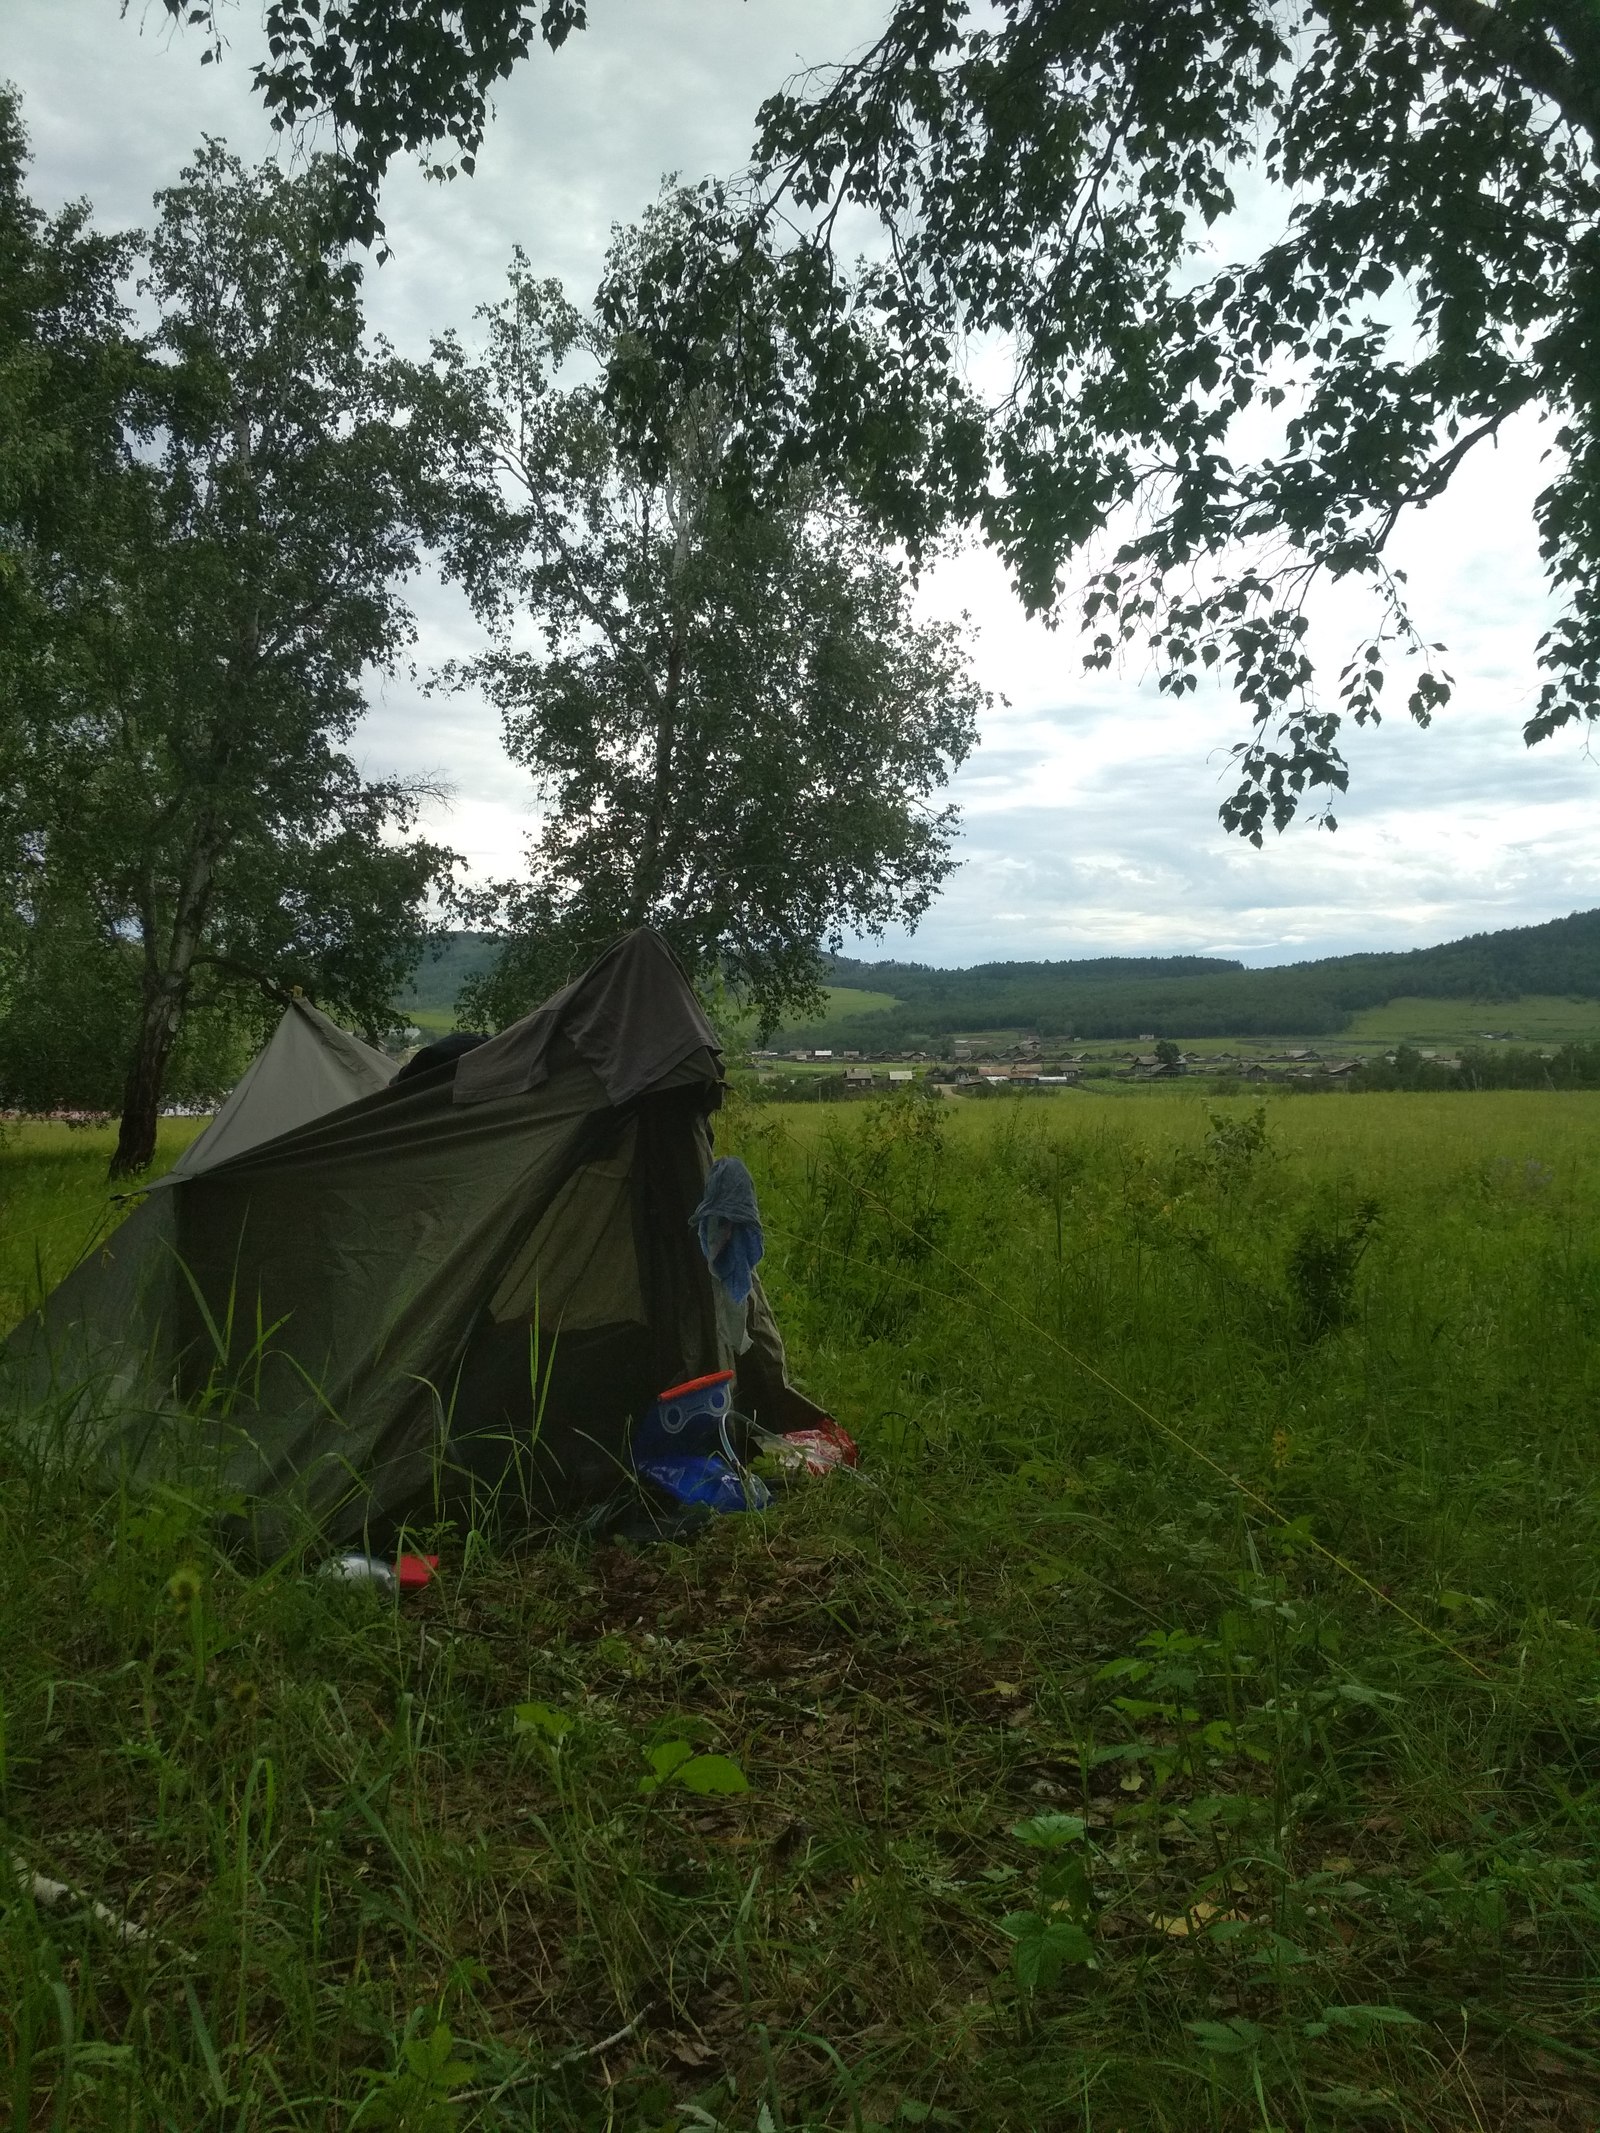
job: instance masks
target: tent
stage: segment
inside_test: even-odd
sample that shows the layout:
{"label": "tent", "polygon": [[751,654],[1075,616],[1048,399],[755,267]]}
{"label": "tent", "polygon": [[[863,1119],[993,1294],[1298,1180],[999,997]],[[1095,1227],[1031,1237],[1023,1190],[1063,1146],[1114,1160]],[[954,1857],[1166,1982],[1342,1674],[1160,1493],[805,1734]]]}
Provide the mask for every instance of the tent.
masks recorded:
{"label": "tent", "polygon": [[782,1344],[758,1283],[751,1292],[738,1356],[690,1219],[711,1161],[710,1118],[724,1094],[718,1040],[665,942],[641,928],[533,1014],[465,1056],[257,1140],[244,1129],[270,1111],[272,1042],[239,1091],[232,1129],[215,1154],[149,1195],[0,1351],[0,1399],[20,1425],[102,1472],[205,1477],[231,1499],[250,1545],[270,1554],[313,1527],[332,1543],[386,1545],[401,1526],[485,1512],[538,1522],[602,1501],[628,1472],[629,1429],[662,1389],[731,1367],[738,1406],[774,1431],[814,1426],[826,1418],[787,1382]]}
{"label": "tent", "polygon": [[210,1123],[189,1145],[160,1183],[169,1185],[195,1175],[387,1086],[395,1074],[395,1062],[344,1030],[302,997],[292,997],[275,1031]]}

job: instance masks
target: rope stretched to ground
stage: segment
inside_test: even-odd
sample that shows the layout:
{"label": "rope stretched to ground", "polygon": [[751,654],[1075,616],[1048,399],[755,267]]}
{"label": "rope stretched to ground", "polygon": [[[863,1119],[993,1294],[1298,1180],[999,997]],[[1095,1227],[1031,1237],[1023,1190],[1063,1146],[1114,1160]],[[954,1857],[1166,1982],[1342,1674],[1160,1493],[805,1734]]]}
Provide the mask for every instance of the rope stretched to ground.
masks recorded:
{"label": "rope stretched to ground", "polygon": [[142,1943],[151,1937],[146,1928],[72,1885],[38,1873],[20,1855],[12,1854],[10,1861],[13,1878],[39,1908],[52,1910],[70,1906],[86,1910],[112,1933],[115,1938],[127,1944]]}
{"label": "rope stretched to ground", "polygon": [[620,2044],[632,2038],[643,2024],[644,2016],[642,2012],[626,2024],[595,2044],[570,2049],[542,2067],[524,2069],[510,2076],[495,2087],[488,2086],[452,2092],[450,2101],[454,2104],[485,2100],[496,2101],[519,2088],[531,2085],[578,2063],[600,2057]]}
{"label": "rope stretched to ground", "polygon": [[[956,1274],[1057,1351],[1083,1373],[1140,1416],[1167,1439],[1213,1473],[1265,1517],[1286,1530],[1296,1523],[1263,1495],[1135,1397],[936,1242],[917,1230],[876,1194],[821,1151],[809,1151],[919,1246],[943,1260]],[[1302,1529],[1306,1546],[1481,1680],[1492,1681],[1494,1677],[1466,1652],[1387,1593],[1339,1553]],[[967,1300],[941,1291],[931,1291],[954,1303]],[[835,1249],[808,1242],[806,1249]],[[786,1126],[784,1135],[798,1148]]]}

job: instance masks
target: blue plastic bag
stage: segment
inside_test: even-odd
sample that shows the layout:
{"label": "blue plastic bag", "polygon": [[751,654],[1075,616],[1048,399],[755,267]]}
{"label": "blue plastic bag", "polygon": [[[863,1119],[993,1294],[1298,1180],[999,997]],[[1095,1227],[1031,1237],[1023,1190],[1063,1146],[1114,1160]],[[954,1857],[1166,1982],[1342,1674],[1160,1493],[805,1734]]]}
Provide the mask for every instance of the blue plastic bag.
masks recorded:
{"label": "blue plastic bag", "polygon": [[732,1513],[766,1508],[771,1502],[771,1492],[758,1475],[742,1473],[719,1454],[638,1461],[637,1472],[680,1503],[705,1505],[716,1513]]}

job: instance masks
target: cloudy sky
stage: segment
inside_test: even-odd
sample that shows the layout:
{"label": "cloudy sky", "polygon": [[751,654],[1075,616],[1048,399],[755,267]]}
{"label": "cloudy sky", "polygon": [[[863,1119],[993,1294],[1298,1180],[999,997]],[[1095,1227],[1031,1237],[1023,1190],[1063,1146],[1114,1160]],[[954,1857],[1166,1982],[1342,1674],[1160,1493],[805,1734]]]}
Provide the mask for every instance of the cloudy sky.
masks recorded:
{"label": "cloudy sky", "polygon": [[[914,938],[863,947],[939,963],[1105,953],[1215,952],[1265,964],[1362,947],[1407,947],[1592,906],[1600,843],[1600,769],[1574,739],[1525,750],[1519,728],[1537,690],[1532,650],[1549,617],[1530,523],[1542,443],[1532,424],[1480,460],[1394,543],[1427,636],[1447,641],[1458,697],[1427,734],[1393,723],[1351,739],[1352,783],[1335,835],[1301,824],[1260,854],[1224,836],[1215,818],[1239,708],[1220,692],[1167,705],[1137,660],[1117,676],[1083,676],[1075,633],[1028,623],[991,558],[970,552],[941,567],[922,594],[930,612],[972,614],[982,679],[1004,699],[954,789],[965,813],[961,866]],[[632,220],[668,172],[691,179],[744,161],[759,99],[799,67],[846,56],[874,33],[885,0],[595,0],[592,28],[555,57],[541,51],[504,89],[475,180],[434,187],[408,167],[391,175],[383,205],[395,257],[368,281],[371,320],[409,351],[497,294],[514,243],[579,299],[592,292],[612,224]],[[203,133],[219,134],[248,159],[281,152],[247,87],[259,8],[241,0],[224,64],[202,68],[198,41],[171,28],[159,1],[5,0],[0,10],[0,72],[21,86],[34,146],[34,195],[46,205],[87,196],[106,226],[138,225]],[[525,781],[505,763],[493,714],[471,700],[442,701],[392,681],[377,698],[360,740],[368,770],[442,774],[456,797],[435,827],[485,875],[514,871],[532,808]],[[471,648],[471,617],[439,587],[416,588],[425,664]],[[1330,599],[1317,614],[1317,646],[1338,667],[1360,618]]]}

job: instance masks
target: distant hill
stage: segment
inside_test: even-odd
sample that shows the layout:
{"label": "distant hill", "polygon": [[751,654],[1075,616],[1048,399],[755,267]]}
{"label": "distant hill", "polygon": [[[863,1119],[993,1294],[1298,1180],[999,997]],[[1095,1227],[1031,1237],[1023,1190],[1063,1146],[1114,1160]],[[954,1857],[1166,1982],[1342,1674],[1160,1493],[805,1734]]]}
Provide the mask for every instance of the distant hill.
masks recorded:
{"label": "distant hill", "polygon": [[468,931],[449,934],[438,953],[426,955],[413,975],[411,988],[395,1002],[401,1013],[421,1009],[435,1019],[453,1011],[463,984],[493,964],[498,944],[488,937]]}
{"label": "distant hill", "polygon": [[[1402,997],[1457,998],[1491,1004],[1531,994],[1600,998],[1600,916],[1599,909],[1538,925],[1480,934],[1423,950],[1346,956],[1258,969],[1212,958],[1105,958],[1079,961],[991,963],[953,971],[910,963],[830,958],[828,985],[894,993],[896,1008],[851,1017],[837,991],[822,1041],[836,1046],[857,1036],[874,1049],[920,1033],[938,1037],[962,1031],[1017,1029],[1092,1039],[1134,1037],[1146,1032],[1177,1037],[1336,1033],[1360,1012]],[[797,1027],[782,1034],[799,1044],[809,1032]]]}
{"label": "distant hill", "polygon": [[[1335,1035],[1356,1015],[1402,998],[1460,999],[1490,1006],[1528,995],[1600,999],[1600,909],[1533,926],[1479,934],[1427,949],[1346,956],[1254,969],[1229,959],[1189,956],[990,963],[947,970],[910,962],[829,958],[824,978],[832,993],[826,1022],[782,1031],[784,1042],[882,1049],[919,1034],[938,1039],[956,1032],[1014,1029],[1092,1039],[1155,1036]],[[497,945],[484,935],[451,934],[439,956],[424,959],[400,1008],[425,1012],[434,1027],[446,1021],[466,980],[492,963]]]}

